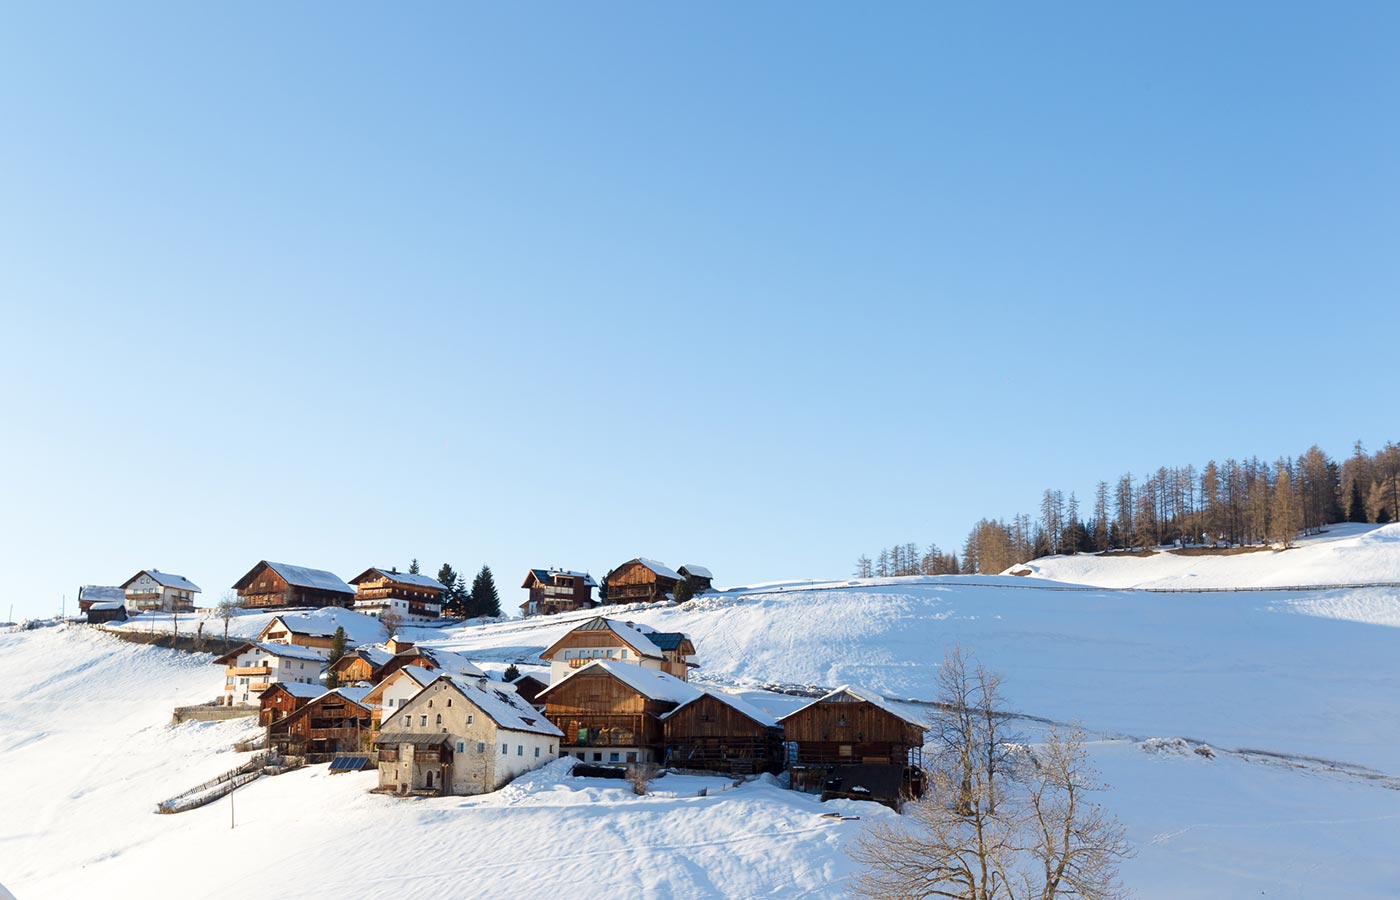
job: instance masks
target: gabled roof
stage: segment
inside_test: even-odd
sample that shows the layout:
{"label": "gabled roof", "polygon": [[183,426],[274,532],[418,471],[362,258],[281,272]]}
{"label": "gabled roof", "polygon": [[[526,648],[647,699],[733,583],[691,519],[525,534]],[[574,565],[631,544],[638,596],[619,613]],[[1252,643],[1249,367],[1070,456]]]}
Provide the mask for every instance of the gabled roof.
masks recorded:
{"label": "gabled roof", "polygon": [[290,585],[347,594],[355,594],[354,590],[337,576],[328,571],[262,560],[233,585],[234,589],[242,589],[247,587],[260,567],[266,566],[275,572]]}
{"label": "gabled roof", "polygon": [[650,632],[646,634],[648,639],[660,649],[664,651],[675,651],[679,649],[681,644],[689,638],[682,632]]}
{"label": "gabled roof", "polygon": [[370,693],[366,695],[366,702],[378,703],[382,700],[385,689],[394,681],[403,678],[413,681],[418,688],[424,687],[443,673],[420,666],[404,666],[385,676],[370,689]]}
{"label": "gabled roof", "polygon": [[123,588],[119,586],[84,585],[79,588],[79,600],[96,602],[111,601],[124,602],[125,597]]}
{"label": "gabled roof", "polygon": [[705,567],[694,564],[684,564],[677,571],[684,575],[692,576],[709,579],[713,578],[712,573]]}
{"label": "gabled roof", "polygon": [[679,704],[687,703],[699,697],[702,693],[699,689],[667,673],[627,662],[599,659],[591,662],[572,672],[540,693],[536,699],[543,698],[563,685],[587,673],[591,675],[602,673],[612,676],[648,699]]}
{"label": "gabled roof", "polygon": [[280,681],[272,684],[261,696],[266,696],[274,690],[282,690],[297,698],[304,699],[314,699],[327,692],[327,688],[321,684],[309,684],[300,682]]}
{"label": "gabled roof", "polygon": [[317,662],[324,664],[326,660],[325,655],[313,649],[296,645],[253,641],[243,643],[231,651],[217,658],[213,662],[218,665],[234,659],[249,649],[255,648],[275,657]]}
{"label": "gabled roof", "polygon": [[533,568],[528,572],[522,588],[530,586],[531,577],[540,582],[548,582],[551,576],[560,575],[583,579],[583,585],[590,587],[596,587],[597,583],[589,573],[569,570]]}
{"label": "gabled roof", "polygon": [[356,585],[376,577],[381,576],[398,583],[433,589],[440,591],[444,589],[443,585],[435,579],[429,576],[404,572],[398,572],[378,567],[372,567],[349,581],[350,584]]}
{"label": "gabled roof", "polygon": [[315,637],[332,637],[338,627],[344,627],[348,644],[370,644],[378,642],[384,635],[384,628],[380,620],[356,611],[333,607],[326,607],[304,612],[286,612],[273,617],[258,635],[260,639],[279,624],[293,634]]}
{"label": "gabled roof", "polygon": [[562,737],[564,733],[511,688],[485,678],[470,678],[443,673],[432,683],[444,682],[450,684],[462,696],[495,722],[501,729]]}
{"label": "gabled roof", "polygon": [[149,576],[152,580],[162,586],[179,590],[184,590],[199,593],[201,589],[183,576],[161,572],[155,569],[140,571],[121,585],[124,590],[143,575]]}
{"label": "gabled roof", "polygon": [[873,705],[911,725],[923,730],[927,728],[926,724],[893,707],[889,701],[879,694],[870,690],[847,684],[834,689],[823,696],[784,716],[777,721],[783,722],[818,704],[830,702],[847,702],[864,701]]}
{"label": "gabled roof", "polygon": [[103,611],[109,611],[124,608],[125,604],[123,600],[108,600],[93,602],[90,606],[90,610]]}
{"label": "gabled roof", "polygon": [[619,569],[632,563],[637,563],[650,570],[659,576],[679,581],[684,579],[678,572],[658,561],[646,558],[638,557],[627,562],[618,567]]}
{"label": "gabled roof", "polygon": [[718,690],[707,688],[700,688],[700,694],[691,700],[685,702],[675,709],[664,714],[659,718],[666,719],[705,696],[709,696],[726,705],[762,726],[769,727],[777,727],[778,721],[772,716],[736,696]]}
{"label": "gabled roof", "polygon": [[322,700],[331,699],[331,695],[338,695],[348,701],[368,710],[368,706],[365,702],[365,696],[373,689],[369,687],[351,686],[346,686],[327,691],[315,699]]}
{"label": "gabled roof", "polygon": [[[613,634],[640,656],[664,660],[664,652],[650,639],[650,635],[645,633],[638,627],[601,616],[595,616],[567,633],[605,631]],[[551,658],[559,645],[568,636],[566,634],[544,651],[540,657],[547,659]]]}

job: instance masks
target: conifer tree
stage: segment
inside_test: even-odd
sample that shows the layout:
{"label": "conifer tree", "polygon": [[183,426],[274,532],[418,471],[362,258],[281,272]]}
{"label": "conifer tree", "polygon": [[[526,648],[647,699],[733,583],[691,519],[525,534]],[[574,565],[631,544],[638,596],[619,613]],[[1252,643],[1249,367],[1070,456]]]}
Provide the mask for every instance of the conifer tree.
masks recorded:
{"label": "conifer tree", "polygon": [[332,637],[332,643],[327,661],[327,674],[326,683],[328,687],[333,689],[338,686],[338,676],[330,669],[334,664],[346,655],[347,637],[343,627],[338,626]]}
{"label": "conifer tree", "polygon": [[693,587],[689,581],[685,579],[681,579],[676,585],[672,595],[675,602],[679,604],[684,603],[692,599],[694,592]]}
{"label": "conifer tree", "polygon": [[409,574],[421,574],[418,559],[414,557],[411,561],[408,571]]}
{"label": "conifer tree", "polygon": [[512,662],[503,673],[502,680],[506,682],[512,682],[519,678],[521,675],[520,671],[516,665]]}
{"label": "conifer tree", "polygon": [[500,610],[499,597],[491,570],[488,565],[484,565],[474,578],[470,592],[469,609],[469,615],[474,616],[500,617]]}
{"label": "conifer tree", "polygon": [[1355,523],[1364,523],[1369,520],[1359,478],[1353,478],[1351,486],[1351,496],[1349,502],[1347,514],[1347,521]]}
{"label": "conifer tree", "polygon": [[443,611],[451,615],[460,615],[462,611],[461,606],[461,578],[449,563],[444,563],[441,567],[437,576],[438,582],[443,585],[442,604]]}

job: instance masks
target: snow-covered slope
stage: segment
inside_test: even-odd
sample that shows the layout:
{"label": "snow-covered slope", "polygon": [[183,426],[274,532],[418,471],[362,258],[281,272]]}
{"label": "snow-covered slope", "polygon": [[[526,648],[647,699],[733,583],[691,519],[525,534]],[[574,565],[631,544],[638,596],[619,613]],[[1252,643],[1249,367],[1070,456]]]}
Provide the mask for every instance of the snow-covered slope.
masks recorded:
{"label": "snow-covered slope", "polygon": [[[1376,621],[1400,621],[1400,589],[1166,594],[1106,590],[1066,591],[1041,579],[952,577],[828,583],[784,582],[711,594],[683,606],[613,608],[610,615],[692,635],[702,660],[697,680],[741,690],[746,700],[779,716],[805,701],[762,689],[775,684],[818,688],[853,682],[904,700],[911,711],[933,697],[937,663],[947,647],[959,643],[1006,676],[1006,694],[1028,716],[1084,723],[1096,739],[1094,755],[1114,789],[1104,800],[1123,820],[1138,851],[1122,872],[1141,897],[1395,897],[1400,884],[1400,630]],[[239,826],[230,832],[227,802],[176,816],[154,816],[154,802],[237,763],[229,747],[240,725],[168,727],[169,707],[216,695],[221,678],[217,668],[168,651],[132,646],[79,627],[0,636],[0,716],[14,727],[0,734],[0,768],[26,774],[13,789],[24,816],[0,817],[0,879],[22,900],[82,896],[99,885],[112,898],[365,897],[514,897],[588,885],[591,893],[662,897],[841,897],[851,866],[843,850],[865,822],[888,812],[857,803],[862,822],[832,823],[813,799],[759,783],[697,797],[718,779],[662,779],[654,796],[636,798],[612,783],[566,777],[554,766],[489,797],[404,801],[367,794],[371,773],[327,777],[323,766],[255,783],[235,794]],[[541,666],[536,654],[590,614],[575,614],[414,634],[427,644],[457,649],[495,671],[512,661]],[[1384,542],[1384,532],[1342,538],[1363,547]]]}
{"label": "snow-covered slope", "polygon": [[1119,553],[1046,557],[1012,570],[1028,569],[1031,576],[1062,582],[1117,588],[1225,588],[1388,583],[1400,583],[1400,523],[1382,526],[1351,524],[1331,525],[1325,533],[1306,537],[1287,551],[1260,549],[1218,555],[1202,554],[1185,555],[1165,550],[1146,557]]}

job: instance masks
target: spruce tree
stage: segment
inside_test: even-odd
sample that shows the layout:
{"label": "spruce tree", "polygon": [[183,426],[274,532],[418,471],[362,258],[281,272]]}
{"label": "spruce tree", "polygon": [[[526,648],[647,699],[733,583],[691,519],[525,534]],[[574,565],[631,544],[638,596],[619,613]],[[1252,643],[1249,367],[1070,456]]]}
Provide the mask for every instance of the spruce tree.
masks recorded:
{"label": "spruce tree", "polygon": [[512,682],[521,676],[520,669],[513,663],[511,663],[504,672],[502,677],[504,682]]}
{"label": "spruce tree", "polygon": [[460,578],[450,564],[444,563],[440,569],[437,578],[438,582],[443,585],[442,602],[443,611],[451,615],[456,615],[460,613],[460,597],[459,590]]}
{"label": "spruce tree", "polygon": [[412,558],[408,571],[409,574],[421,574],[418,558]]}
{"label": "spruce tree", "polygon": [[1364,523],[1368,521],[1368,516],[1359,478],[1353,478],[1352,483],[1351,495],[1347,514],[1349,522]]}
{"label": "spruce tree", "polygon": [[480,616],[497,617],[501,616],[499,601],[499,597],[491,570],[488,565],[484,565],[474,578],[470,594],[469,613],[472,617]]}
{"label": "spruce tree", "polygon": [[685,579],[681,579],[676,585],[673,591],[673,598],[677,604],[684,603],[690,600],[694,595],[694,589],[691,583]]}

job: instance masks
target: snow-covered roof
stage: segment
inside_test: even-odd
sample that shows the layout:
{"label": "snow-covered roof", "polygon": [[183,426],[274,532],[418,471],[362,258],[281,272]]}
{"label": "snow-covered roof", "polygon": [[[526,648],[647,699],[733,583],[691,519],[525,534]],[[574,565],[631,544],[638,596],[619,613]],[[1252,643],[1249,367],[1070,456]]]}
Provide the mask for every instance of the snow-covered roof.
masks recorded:
{"label": "snow-covered roof", "polygon": [[471,678],[442,673],[438,679],[448,681],[469,701],[495,722],[498,727],[508,730],[527,732],[559,737],[563,736],[562,732],[542,714],[511,689],[485,678]]}
{"label": "snow-covered roof", "polygon": [[700,693],[693,699],[682,704],[675,709],[663,714],[660,718],[665,719],[670,717],[702,696],[710,696],[727,705],[756,722],[767,727],[776,727],[778,723],[774,717],[737,696],[714,689],[708,688],[699,688]]}
{"label": "snow-covered roof", "polygon": [[284,690],[296,698],[313,699],[327,692],[327,688],[321,684],[311,684],[300,682],[280,681],[273,684],[269,689],[279,688]]}
{"label": "snow-covered roof", "polygon": [[660,576],[676,580],[683,580],[683,578],[678,572],[659,562],[651,559],[639,557],[629,561],[638,563],[649,569]]}
{"label": "snow-covered roof", "polygon": [[297,645],[256,641],[251,641],[240,646],[213,661],[217,664],[222,664],[227,660],[235,658],[251,649],[259,650],[275,657],[318,662],[323,664],[326,660],[324,652],[315,649]]}
{"label": "snow-covered roof", "polygon": [[333,690],[325,692],[325,695],[321,695],[323,698],[331,694],[337,694],[354,703],[361,706],[366,706],[365,701],[365,697],[372,689],[371,687],[353,686],[339,687]]}
{"label": "snow-covered roof", "polygon": [[262,562],[273,570],[290,585],[350,594],[356,593],[353,588],[331,572],[300,566],[266,561]]}
{"label": "snow-covered roof", "polygon": [[601,670],[611,675],[649,699],[680,704],[688,703],[701,695],[701,690],[667,673],[631,663],[614,660],[599,659],[582,666],[540,693],[540,698],[585,673],[595,674]]}
{"label": "snow-covered roof", "polygon": [[685,564],[680,567],[679,572],[693,576],[710,579],[713,578],[712,572],[705,567],[694,564]]}
{"label": "snow-covered roof", "polygon": [[79,588],[79,601],[115,601],[124,602],[125,596],[123,588],[119,586],[84,585]]}
{"label": "snow-covered roof", "polygon": [[927,724],[894,707],[888,700],[876,692],[852,685],[847,684],[836,688],[814,701],[783,717],[784,720],[818,704],[835,700],[843,694],[872,704],[909,724],[926,730]]}
{"label": "snow-covered roof", "polygon": [[352,585],[370,579],[372,572],[398,583],[412,585],[441,591],[444,587],[440,582],[430,576],[405,572],[399,572],[380,567],[372,567],[350,581]]}
{"label": "snow-covered roof", "polygon": [[361,613],[336,607],[327,607],[305,612],[283,613],[273,617],[258,638],[268,633],[278,623],[294,634],[316,637],[332,637],[338,627],[344,628],[348,644],[376,644],[383,638],[385,631],[379,619]]}
{"label": "snow-covered roof", "polygon": [[104,601],[94,602],[90,605],[90,610],[112,610],[124,608],[125,604],[123,600],[108,600]]}
{"label": "snow-covered roof", "polygon": [[155,569],[147,569],[139,572],[123,583],[122,587],[127,588],[144,574],[161,586],[180,590],[184,590],[198,593],[202,590],[196,585],[182,576],[169,573],[165,573]]}
{"label": "snow-covered roof", "polygon": [[559,575],[583,579],[584,586],[597,587],[596,582],[589,573],[553,568],[546,569],[542,568],[532,568],[530,571],[536,579],[542,582],[547,582],[552,575]]}
{"label": "snow-covered roof", "polygon": [[417,651],[443,672],[474,678],[486,677],[486,672],[477,666],[464,656],[455,652],[430,648],[416,647],[404,652],[409,653]]}

